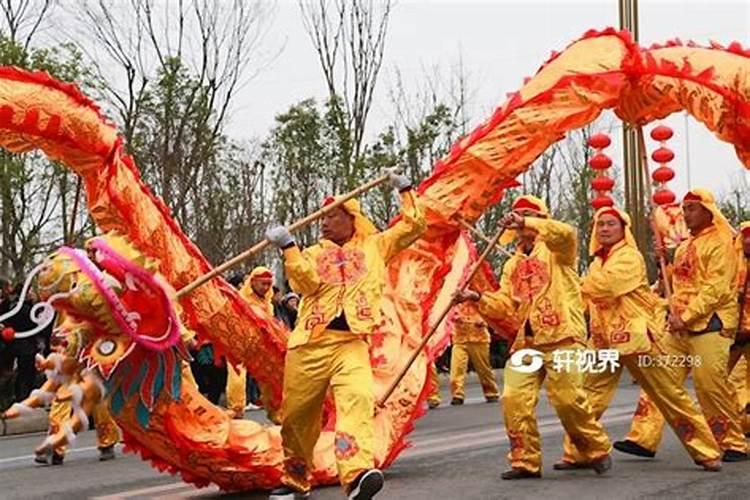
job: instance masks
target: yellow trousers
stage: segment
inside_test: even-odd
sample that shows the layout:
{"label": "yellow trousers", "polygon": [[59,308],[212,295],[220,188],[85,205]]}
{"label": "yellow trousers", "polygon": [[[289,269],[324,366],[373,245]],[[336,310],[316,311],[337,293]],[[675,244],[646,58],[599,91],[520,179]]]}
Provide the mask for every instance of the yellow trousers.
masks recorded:
{"label": "yellow trousers", "polygon": [[496,398],[499,396],[498,387],[490,364],[489,349],[489,343],[481,342],[475,343],[461,343],[453,345],[451,355],[450,384],[452,397],[463,400],[465,397],[465,382],[468,369],[468,363],[471,362],[477,374],[485,397],[488,398]]}
{"label": "yellow trousers", "polygon": [[[539,370],[531,373],[519,372],[508,363],[504,371],[503,407],[505,425],[510,444],[509,461],[513,468],[520,468],[532,472],[538,472],[541,468],[541,446],[535,411],[541,389],[542,383],[545,383],[549,399],[557,414],[565,430],[573,439],[584,463],[594,462],[610,453],[611,445],[608,436],[594,414],[583,387],[583,374],[577,370],[575,364],[568,370],[553,370],[553,348],[543,352],[542,358],[543,364]],[[572,347],[560,347],[574,352],[577,348]]]}
{"label": "yellow trousers", "polygon": [[737,391],[743,431],[746,435],[750,433],[750,416],[748,410],[750,407],[750,344],[731,349],[730,353],[728,369],[730,373],[730,380]]}
{"label": "yellow trousers", "polygon": [[440,388],[440,384],[438,372],[434,361],[430,366],[430,370],[429,374],[431,387],[430,393],[428,394],[427,399],[428,403],[435,405],[440,405],[441,401]]}
{"label": "yellow trousers", "polygon": [[246,405],[246,370],[243,366],[235,369],[231,364],[227,363],[227,377],[226,392],[227,408],[234,414],[234,418],[242,418],[244,414]]}
{"label": "yellow trousers", "polygon": [[[94,408],[93,415],[96,431],[98,448],[102,449],[116,444],[120,439],[120,434],[119,429],[109,411],[107,401],[102,401]],[[48,435],[56,434],[71,418],[72,414],[72,407],[70,399],[62,400],[55,398],[51,405],[48,420],[49,424],[48,429]],[[56,454],[64,456],[67,450],[67,445],[55,447],[54,451]]]}
{"label": "yellow trousers", "polygon": [[105,448],[116,444],[120,439],[120,431],[109,410],[107,401],[101,401],[94,409],[93,414],[97,437],[98,448]]}
{"label": "yellow trousers", "polygon": [[[690,397],[672,369],[660,366],[645,367],[640,365],[637,355],[620,357],[620,365],[614,372],[606,371],[602,373],[586,373],[584,387],[595,415],[599,420],[608,407],[616,390],[624,366],[630,372],[645,393],[649,395],[662,412],[694,461],[701,463],[720,458],[720,450],[705,419]],[[566,434],[564,441],[564,450],[563,461],[570,463],[581,463],[584,459]]]}
{"label": "yellow trousers", "polygon": [[[723,450],[747,451],[747,445],[741,425],[739,402],[735,388],[728,380],[728,373],[730,346],[733,341],[717,332],[710,332],[705,334],[680,336],[666,335],[664,341],[667,356],[660,358],[675,374],[681,386],[692,368],[698,402],[719,447]],[[639,402],[627,439],[634,442],[647,449],[655,452],[661,440],[664,423],[664,418],[646,393],[642,391]],[[685,356],[692,356],[693,364],[687,362]]]}
{"label": "yellow trousers", "polygon": [[[48,417],[48,435],[55,435],[63,428],[64,424],[70,420],[71,416],[72,406],[70,400],[61,400],[56,398],[51,402],[50,411]],[[55,448],[54,453],[64,456],[67,450],[67,446],[63,445]]]}
{"label": "yellow trousers", "polygon": [[299,490],[310,491],[309,471],[312,464],[314,447],[320,435],[322,406],[328,389],[332,389],[336,407],[335,442],[335,455],[341,484],[345,486],[353,482],[361,472],[374,467],[374,386],[367,342],[348,333],[325,330],[318,339],[287,351],[284,374],[284,394],[282,406],[283,421],[281,431],[285,459],[282,483]]}

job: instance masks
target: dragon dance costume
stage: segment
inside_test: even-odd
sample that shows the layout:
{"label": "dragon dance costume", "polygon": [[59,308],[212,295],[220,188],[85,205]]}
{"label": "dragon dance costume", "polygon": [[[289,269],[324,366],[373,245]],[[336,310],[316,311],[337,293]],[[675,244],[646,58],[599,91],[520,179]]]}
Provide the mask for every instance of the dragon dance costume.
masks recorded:
{"label": "dragon dance costume", "polygon": [[[747,446],[742,429],[738,397],[734,386],[727,381],[730,353],[738,323],[737,290],[737,255],[733,242],[733,230],[719,210],[711,193],[703,189],[693,189],[685,195],[683,203],[698,203],[712,214],[711,224],[697,234],[693,234],[676,249],[672,282],[673,292],[669,308],[678,315],[687,327],[687,333],[679,335],[672,333],[664,337],[664,351],[679,358],[696,360],[692,367],[687,363],[675,363],[670,367],[682,385],[692,368],[696,394],[701,408],[715,438],[725,456],[735,454],[739,457],[746,456]],[[661,440],[664,418],[643,391],[625,444],[633,443],[653,456]]]}
{"label": "dragon dance costume", "polygon": [[450,385],[453,402],[463,402],[465,395],[464,387],[469,361],[474,367],[480,382],[485,397],[488,402],[496,402],[499,397],[498,387],[491,367],[489,354],[490,336],[487,325],[479,313],[475,304],[469,303],[463,303],[456,306],[454,314],[454,328],[452,342],[450,377]]}
{"label": "dragon dance costume", "polygon": [[728,369],[733,383],[738,394],[741,412],[743,416],[743,430],[747,436],[750,431],[750,295],[748,285],[748,275],[750,271],[750,252],[746,252],[743,243],[743,239],[750,239],[750,220],[740,224],[740,231],[735,240],[735,247],[739,260],[737,285],[739,292],[739,301],[740,306],[739,321],[735,342],[730,350],[729,365]]}
{"label": "dragon dance costume", "polygon": [[335,455],[341,484],[346,488],[363,472],[374,467],[374,389],[367,337],[374,332],[381,320],[381,303],[387,263],[399,252],[413,243],[425,230],[425,222],[411,189],[401,192],[401,219],[384,232],[377,232],[372,223],[364,217],[356,200],[348,200],[341,207],[353,217],[354,233],[351,239],[341,246],[326,239],[302,251],[293,242],[283,249],[286,273],[292,289],[302,296],[297,325],[290,335],[284,373],[283,423],[281,432],[285,459],[282,483],[298,491],[307,492],[311,489],[309,473],[312,467],[313,449],[321,431],[322,404],[330,386],[333,392],[336,408],[335,437]]}
{"label": "dragon dance costume", "polygon": [[[663,338],[664,321],[660,314],[658,298],[648,287],[645,262],[632,235],[630,217],[622,211],[614,208],[602,208],[594,215],[594,229],[604,215],[614,216],[622,225],[624,238],[610,247],[600,245],[595,229],[591,237],[590,254],[595,258],[582,282],[582,291],[590,316],[591,346],[596,349],[615,349],[619,354],[619,366],[614,370],[592,371],[586,374],[584,387],[596,417],[600,419],[613,397],[624,366],[663,413],[679,438],[697,464],[716,461],[720,456],[720,451],[705,420],[680,382],[669,368],[658,363],[641,363],[641,355],[660,355],[658,344]],[[562,463],[555,466],[560,469],[574,468],[585,459],[566,434]]]}
{"label": "dragon dance costume", "polygon": [[[265,309],[269,317],[273,317],[273,307],[272,302],[273,292],[270,286],[263,298],[254,291],[253,282],[261,282],[273,283],[273,272],[265,266],[258,266],[253,269],[239,290],[240,296],[244,299],[254,308]],[[246,395],[247,373],[245,367],[241,366],[235,367],[227,363],[227,381],[226,390],[227,406],[234,418],[243,418],[246,405]],[[267,387],[264,392],[261,387],[261,397],[269,420],[278,425],[281,421],[280,416],[269,407],[268,398],[270,391]]]}
{"label": "dragon dance costume", "polygon": [[[549,211],[542,201],[532,196],[521,196],[513,202],[513,211],[525,210],[535,213],[537,217],[523,217],[524,226],[535,231],[537,235],[530,252],[526,254],[520,246],[503,268],[499,291],[481,294],[478,303],[480,313],[490,318],[517,317],[522,325],[511,348],[512,352],[528,348],[538,351],[542,362],[537,371],[520,370],[508,363],[504,371],[503,409],[505,426],[510,443],[509,460],[513,469],[503,478],[537,477],[541,475],[541,447],[535,412],[542,384],[546,383],[549,399],[566,431],[581,452],[582,460],[596,467],[607,462],[607,469],[611,445],[603,428],[596,418],[583,389],[583,376],[575,366],[568,370],[553,370],[553,351],[560,349],[576,352],[584,346],[585,328],[579,278],[575,270],[577,258],[575,230],[569,225],[549,219]],[[507,242],[514,236],[507,231],[503,239]]]}

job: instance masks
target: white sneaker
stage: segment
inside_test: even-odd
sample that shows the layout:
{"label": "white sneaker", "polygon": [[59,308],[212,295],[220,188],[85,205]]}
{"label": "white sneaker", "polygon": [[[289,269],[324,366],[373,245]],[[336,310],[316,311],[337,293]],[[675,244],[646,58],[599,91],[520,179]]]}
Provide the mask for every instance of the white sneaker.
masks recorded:
{"label": "white sneaker", "polygon": [[245,411],[256,411],[261,409],[263,407],[259,406],[258,406],[252,403],[250,403],[245,407]]}

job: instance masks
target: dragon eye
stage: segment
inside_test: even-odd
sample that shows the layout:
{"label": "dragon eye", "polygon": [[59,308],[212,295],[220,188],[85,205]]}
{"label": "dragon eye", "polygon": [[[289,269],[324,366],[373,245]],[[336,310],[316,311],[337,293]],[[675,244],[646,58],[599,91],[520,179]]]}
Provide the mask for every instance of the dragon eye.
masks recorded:
{"label": "dragon eye", "polygon": [[97,348],[100,354],[104,356],[109,356],[114,353],[116,349],[116,343],[110,340],[105,340],[99,344]]}

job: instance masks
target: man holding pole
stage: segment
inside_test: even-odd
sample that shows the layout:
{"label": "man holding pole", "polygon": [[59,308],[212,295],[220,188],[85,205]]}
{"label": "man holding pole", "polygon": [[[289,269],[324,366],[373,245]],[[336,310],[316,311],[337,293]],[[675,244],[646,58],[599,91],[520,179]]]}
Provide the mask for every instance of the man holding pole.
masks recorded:
{"label": "man holding pole", "polygon": [[[711,472],[721,469],[720,452],[706,421],[670,368],[662,364],[658,344],[664,325],[658,298],[649,288],[646,273],[646,265],[632,235],[630,217],[619,209],[608,207],[596,211],[589,252],[594,259],[582,283],[582,291],[590,316],[591,344],[597,349],[613,349],[618,352],[621,365],[625,367],[660,409],[695,462]],[[585,389],[597,418],[601,418],[616,391],[622,371],[621,367],[613,371],[605,370],[586,374]],[[564,459],[553,467],[558,470],[569,470],[581,468],[581,457],[571,440],[566,435]]]}
{"label": "man holding pole", "polygon": [[[739,292],[739,317],[737,334],[730,352],[728,371],[731,375],[740,360],[744,355],[746,362],[744,373],[739,374],[739,378],[744,379],[743,389],[747,393],[749,389],[747,386],[748,374],[750,374],[750,220],[740,224],[740,231],[735,240],[735,246],[739,260],[738,275],[737,283]],[[745,405],[741,404],[740,411],[745,414],[743,420],[743,430],[747,433],[749,427],[747,414],[750,407],[750,401]]]}
{"label": "man holding pole", "polygon": [[[671,367],[682,384],[692,368],[694,376],[695,389],[701,408],[718,444],[723,451],[722,460],[728,462],[747,460],[747,444],[742,431],[738,397],[733,385],[728,381],[730,348],[733,343],[738,321],[737,292],[737,255],[733,245],[733,230],[716,205],[713,195],[705,189],[696,188],[688,192],[683,199],[683,213],[691,236],[676,249],[672,282],[673,293],[669,305],[669,334],[665,339],[665,349],[676,366]],[[623,452],[639,456],[653,456],[660,441],[665,418],[657,411],[649,411],[634,418],[630,433],[625,440],[616,442],[615,448]],[[642,393],[638,408],[645,408],[651,401]]]}
{"label": "man holding pole", "polygon": [[[362,213],[358,201],[351,199],[326,212],[322,220],[322,240],[303,251],[297,247],[286,227],[275,227],[268,231],[266,239],[283,250],[286,271],[291,287],[302,296],[297,325],[290,336],[285,366],[282,433],[285,461],[282,482],[284,486],[273,491],[270,498],[275,500],[308,498],[311,487],[309,475],[314,447],[320,434],[322,405],[329,387],[333,390],[336,409],[335,451],[340,481],[350,499],[370,499],[382,488],[384,480],[381,472],[374,468],[374,388],[366,337],[373,332],[381,320],[380,306],[388,261],[419,238],[427,227],[411,189],[411,182],[404,176],[390,174],[391,184],[401,192],[401,219],[386,231],[379,232]],[[335,204],[336,200],[329,197],[324,205]]]}
{"label": "man holding pole", "polygon": [[512,468],[501,475],[507,480],[541,477],[541,448],[535,413],[542,382],[546,380],[549,398],[566,431],[581,452],[583,462],[599,474],[611,469],[610,442],[601,424],[596,420],[583,388],[583,378],[576,366],[555,367],[553,361],[557,356],[556,351],[574,353],[584,347],[585,328],[579,278],[575,269],[577,258],[576,232],[571,226],[550,219],[547,207],[540,199],[526,195],[515,200],[511,211],[499,224],[518,236],[517,252],[504,265],[499,291],[487,293],[456,291],[456,302],[476,301],[481,315],[491,318],[517,317],[522,324],[512,348],[513,353],[524,349],[532,363],[514,363],[513,355],[505,368],[503,402],[504,420],[511,447],[509,458]]}

